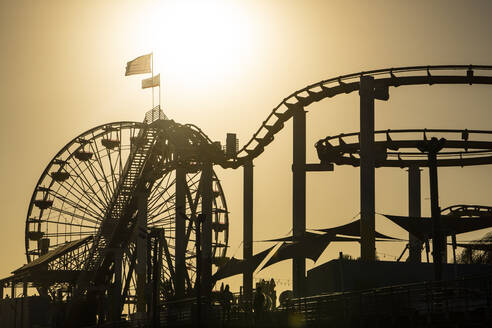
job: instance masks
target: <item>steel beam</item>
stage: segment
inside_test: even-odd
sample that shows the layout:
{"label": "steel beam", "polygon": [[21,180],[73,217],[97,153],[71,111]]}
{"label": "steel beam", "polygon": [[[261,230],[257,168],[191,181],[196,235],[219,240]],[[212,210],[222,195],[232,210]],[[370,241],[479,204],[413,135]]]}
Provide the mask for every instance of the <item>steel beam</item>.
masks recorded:
{"label": "steel beam", "polygon": [[147,193],[144,191],[139,191],[137,196],[138,198],[137,230],[136,239],[136,249],[137,255],[135,273],[136,271],[136,287],[137,305],[136,303],[137,316],[141,319],[145,318],[147,314],[147,301],[146,297],[147,281],[147,255],[148,251],[147,249],[148,245],[147,240]]}
{"label": "steel beam", "polygon": [[180,164],[176,169],[176,178],[175,191],[176,195],[175,214],[175,282],[175,286],[176,297],[181,298],[185,297],[185,258],[186,254],[185,235],[186,235],[185,231],[186,223],[185,219],[186,201],[186,173],[185,168]]}
{"label": "steel beam", "polygon": [[[293,112],[293,163],[292,167],[293,175],[293,222],[292,226],[294,239],[300,238],[304,235],[306,228],[306,113],[302,107]],[[294,257],[292,270],[293,290],[295,297],[303,296],[305,292],[305,258],[301,257]]]}
{"label": "steel beam", "polygon": [[[409,216],[412,217],[421,217],[421,169],[417,166],[410,166],[408,170],[408,194]],[[423,243],[416,237],[409,232],[409,263],[421,263],[421,254]]]}
{"label": "steel beam", "polygon": [[375,123],[374,114],[374,78],[370,76],[362,76],[360,79],[360,88],[359,92],[360,98],[360,198],[361,228],[361,259],[365,261],[375,261],[376,250],[375,249],[375,171],[374,142],[374,127]]}
{"label": "steel beam", "polygon": [[201,274],[202,278],[202,288],[203,294],[207,300],[209,300],[212,286],[212,231],[212,210],[213,192],[212,187],[213,167],[211,162],[204,162],[201,178],[202,180],[202,213],[203,217],[202,230],[202,270]]}
{"label": "steel beam", "polygon": [[[436,154],[429,153],[429,172],[430,178],[431,200],[431,211],[433,223],[433,258],[436,263],[436,267],[439,273],[442,269],[440,264],[447,263],[447,242],[446,234],[443,233],[441,225],[441,217],[439,204],[438,185],[438,178],[436,160]],[[442,277],[442,273],[436,275],[436,279],[440,280]]]}
{"label": "steel beam", "polygon": [[[244,172],[243,181],[243,258],[248,264],[253,256],[253,162],[250,160],[243,165]],[[253,272],[250,268],[246,267],[243,273],[243,289],[246,300],[252,300],[253,280]]]}

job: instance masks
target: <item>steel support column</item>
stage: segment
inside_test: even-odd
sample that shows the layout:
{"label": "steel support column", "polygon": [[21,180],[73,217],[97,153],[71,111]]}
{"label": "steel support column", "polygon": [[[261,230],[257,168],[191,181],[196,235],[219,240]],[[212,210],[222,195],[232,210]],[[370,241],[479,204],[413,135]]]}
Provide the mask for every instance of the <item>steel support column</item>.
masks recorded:
{"label": "steel support column", "polygon": [[206,298],[208,300],[210,296],[212,286],[211,282],[212,272],[212,209],[213,193],[212,186],[213,168],[212,163],[208,162],[203,164],[202,177],[201,175],[202,183],[202,212],[203,216],[202,229],[202,286],[203,294]]}
{"label": "steel support column", "polygon": [[435,275],[435,280],[439,281],[442,280],[442,263],[447,263],[447,254],[446,235],[442,233],[441,224],[441,217],[439,203],[437,165],[437,154],[444,146],[446,141],[444,138],[438,139],[433,136],[430,140],[421,141],[418,145],[419,150],[427,154],[428,158],[430,191],[431,201],[431,212],[433,227],[432,235],[434,271]]}
{"label": "steel support column", "polygon": [[[243,258],[248,264],[253,256],[253,164],[251,160],[248,160],[243,167],[244,171],[243,182]],[[243,285],[244,295],[247,300],[252,299],[253,281],[253,271],[249,268],[245,268],[243,275]]]}
{"label": "steel support column", "polygon": [[[306,113],[302,107],[294,112],[293,117],[293,164],[292,168],[293,174],[293,222],[292,226],[294,239],[300,238],[304,235],[306,227],[306,138]],[[292,270],[293,292],[296,297],[304,296],[305,291],[305,258],[301,257],[294,257]]]}
{"label": "steel support column", "polygon": [[112,249],[114,261],[114,280],[113,284],[111,288],[110,296],[111,302],[109,310],[109,316],[112,321],[120,320],[121,316],[122,304],[121,300],[122,288],[122,259],[123,253],[121,249]]}
{"label": "steel support column", "polygon": [[360,195],[361,235],[361,259],[367,261],[375,261],[376,250],[375,249],[375,168],[374,145],[374,127],[375,123],[374,114],[374,78],[370,76],[362,76],[360,79],[360,141]]}
{"label": "steel support column", "polygon": [[447,262],[447,252],[446,235],[442,233],[441,224],[441,219],[439,203],[438,186],[437,164],[436,153],[429,152],[429,172],[431,195],[431,213],[433,224],[433,260],[435,264],[435,276],[436,280],[442,280],[442,264]]}
{"label": "steel support column", "polygon": [[185,196],[186,182],[186,173],[185,168],[180,164],[176,169],[176,187],[175,191],[176,195],[175,214],[175,287],[174,285],[177,298],[183,298],[185,295],[185,258],[186,254],[185,235],[186,235],[185,228],[186,224],[185,220],[186,200]]}
{"label": "steel support column", "polygon": [[[408,194],[409,216],[412,217],[421,217],[421,169],[417,166],[410,166],[408,170]],[[409,263],[421,263],[421,252],[423,243],[416,237],[409,232]]]}
{"label": "steel support column", "polygon": [[137,299],[136,308],[139,319],[145,318],[147,314],[147,295],[146,291],[147,287],[147,252],[148,254],[147,245],[148,247],[147,238],[147,193],[144,191],[140,191],[137,196],[138,198],[137,231],[136,238],[136,246],[137,258],[135,271],[136,273],[136,293]]}

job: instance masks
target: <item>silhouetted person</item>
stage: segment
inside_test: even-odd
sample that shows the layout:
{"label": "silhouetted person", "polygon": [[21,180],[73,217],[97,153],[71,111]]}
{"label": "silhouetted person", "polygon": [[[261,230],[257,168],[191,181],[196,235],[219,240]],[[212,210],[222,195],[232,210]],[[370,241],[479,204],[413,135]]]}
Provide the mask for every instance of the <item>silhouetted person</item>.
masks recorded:
{"label": "silhouetted person", "polygon": [[230,290],[228,283],[225,287],[225,288],[222,293],[223,307],[225,315],[224,317],[225,321],[230,321],[230,315],[232,304],[233,299],[233,295],[231,291]]}
{"label": "silhouetted person", "polygon": [[256,291],[253,302],[253,305],[255,317],[255,325],[257,325],[262,321],[263,313],[264,313],[265,297],[262,291],[261,285],[257,285]]}

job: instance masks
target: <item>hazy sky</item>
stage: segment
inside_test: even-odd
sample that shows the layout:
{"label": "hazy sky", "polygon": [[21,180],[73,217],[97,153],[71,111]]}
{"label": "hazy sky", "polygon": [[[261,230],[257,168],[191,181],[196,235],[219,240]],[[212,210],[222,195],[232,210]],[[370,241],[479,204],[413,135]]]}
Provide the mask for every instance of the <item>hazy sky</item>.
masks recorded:
{"label": "hazy sky", "polygon": [[[491,31],[492,1],[267,1],[180,2],[164,1],[4,1],[0,1],[0,98],[1,120],[0,200],[3,211],[0,233],[0,277],[25,263],[24,232],[28,203],[38,178],[55,153],[75,136],[99,124],[124,120],[142,121],[144,113],[151,108],[151,91],[139,89],[142,76],[123,77],[126,62],[140,55],[155,51],[155,72],[161,73],[163,107],[166,114],[177,122],[198,124],[213,140],[225,141],[226,132],[236,132],[242,145],[283,98],[308,84],[343,74],[388,67],[442,64],[492,64]],[[376,128],[450,128],[491,129],[490,97],[492,86],[422,86],[390,89],[390,102],[376,102]],[[255,163],[254,240],[285,236],[291,228],[291,126],[290,122]],[[309,173],[307,181],[307,228],[323,228],[348,223],[359,211],[359,172],[357,168],[341,167],[330,173]],[[313,142],[328,135],[358,131],[358,95],[354,93],[308,106],[308,162],[317,161]],[[460,203],[491,205],[490,188],[491,167],[439,169],[441,207]],[[396,169],[377,169],[376,212],[407,215],[407,176],[405,170]],[[230,255],[241,256],[242,220],[242,171],[216,169],[224,187],[230,211]],[[290,262],[285,261],[261,272],[256,277],[291,278]],[[319,263],[335,257],[340,250],[358,257],[359,245],[329,245]],[[378,255],[384,260],[399,255],[405,244],[378,245]],[[382,232],[405,238],[407,233],[377,216],[376,227]],[[427,170],[422,175],[422,214],[430,214]],[[270,245],[255,242],[255,251],[260,251]],[[466,240],[483,235],[482,231],[460,238]]]}

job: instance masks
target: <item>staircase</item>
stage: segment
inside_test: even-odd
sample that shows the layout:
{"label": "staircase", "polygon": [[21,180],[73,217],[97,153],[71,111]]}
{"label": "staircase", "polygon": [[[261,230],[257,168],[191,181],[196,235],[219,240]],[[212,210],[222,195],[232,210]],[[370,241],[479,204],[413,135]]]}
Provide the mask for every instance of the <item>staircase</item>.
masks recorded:
{"label": "staircase", "polygon": [[106,214],[99,228],[83,270],[83,272],[80,276],[78,282],[77,294],[80,295],[89,288],[91,282],[95,281],[98,276],[109,268],[109,264],[104,261],[111,249],[120,248],[123,240],[124,230],[128,229],[132,211],[136,205],[136,195],[138,186],[141,181],[142,174],[149,158],[156,140],[157,130],[146,127],[139,132],[138,136],[132,139],[132,144],[130,153],[124,168],[118,185],[113,193],[111,201],[108,206]]}

